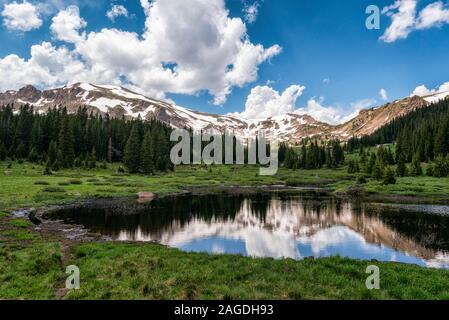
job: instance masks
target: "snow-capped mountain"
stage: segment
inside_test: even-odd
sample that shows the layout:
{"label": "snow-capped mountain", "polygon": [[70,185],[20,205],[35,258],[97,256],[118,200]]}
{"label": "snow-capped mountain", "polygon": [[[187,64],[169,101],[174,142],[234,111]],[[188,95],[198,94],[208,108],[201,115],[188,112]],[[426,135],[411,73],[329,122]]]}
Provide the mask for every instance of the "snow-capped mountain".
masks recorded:
{"label": "snow-capped mountain", "polygon": [[432,103],[449,96],[449,92],[440,92],[424,97],[410,97],[390,103],[381,107],[361,111],[359,115],[345,124],[334,126],[316,120],[310,116],[293,113],[261,120],[249,120],[234,116],[208,114],[191,110],[183,107],[150,98],[118,86],[96,85],[84,83],[77,83],[66,87],[41,91],[32,86],[27,86],[17,91],[8,91],[0,94],[0,105],[14,104],[14,109],[18,112],[21,105],[28,104],[33,105],[37,112],[43,113],[56,106],[66,106],[69,112],[76,112],[80,106],[85,106],[92,112],[102,114],[108,114],[113,117],[125,117],[129,119],[140,117],[144,119],[156,119],[177,128],[190,128],[196,130],[210,130],[216,132],[223,132],[227,130],[243,137],[253,136],[258,132],[272,135],[286,141],[298,141],[306,137],[318,137],[322,139],[338,138],[342,140],[346,140],[353,136],[363,136],[372,132],[396,118],[419,108],[425,107]]}

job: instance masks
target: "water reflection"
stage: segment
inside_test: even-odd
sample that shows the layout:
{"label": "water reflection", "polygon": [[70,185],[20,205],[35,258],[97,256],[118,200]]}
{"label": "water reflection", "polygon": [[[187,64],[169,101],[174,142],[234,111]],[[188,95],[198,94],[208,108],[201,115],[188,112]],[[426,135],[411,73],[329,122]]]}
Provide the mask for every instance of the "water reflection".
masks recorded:
{"label": "water reflection", "polygon": [[197,251],[213,253],[230,253],[261,257],[286,258],[300,259],[308,256],[321,257],[337,255],[360,259],[401,262],[441,268],[449,268],[449,216],[433,215],[380,206],[368,207],[361,204],[340,201],[334,198],[315,195],[289,196],[281,194],[261,194],[252,197],[223,195],[169,197],[141,205],[120,203],[94,204],[77,208],[69,208],[56,212],[55,216],[69,223],[81,224],[91,230],[121,241],[155,241],[187,251]]}

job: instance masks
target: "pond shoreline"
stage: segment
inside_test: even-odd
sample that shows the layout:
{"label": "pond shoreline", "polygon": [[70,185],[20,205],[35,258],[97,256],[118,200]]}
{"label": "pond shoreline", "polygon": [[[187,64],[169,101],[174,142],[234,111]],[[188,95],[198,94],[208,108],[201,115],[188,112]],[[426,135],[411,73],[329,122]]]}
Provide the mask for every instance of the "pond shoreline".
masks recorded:
{"label": "pond shoreline", "polygon": [[[357,201],[367,203],[377,203],[403,205],[449,205],[449,197],[443,198],[439,196],[434,197],[422,196],[400,195],[390,195],[378,193],[366,193],[362,190],[349,190],[346,192],[334,192],[325,185],[321,186],[303,186],[293,187],[285,185],[233,185],[235,186],[224,185],[220,186],[196,186],[188,187],[181,191],[166,193],[154,193],[154,197],[150,201],[172,196],[193,195],[211,195],[216,194],[239,195],[247,195],[280,193],[287,194],[313,194],[319,196],[326,196],[348,201]],[[113,196],[95,197],[75,200],[64,203],[53,205],[49,205],[36,208],[24,208],[12,211],[12,215],[18,217],[27,217],[34,225],[38,226],[45,222],[49,223],[49,219],[44,219],[44,215],[56,210],[92,204],[92,203],[110,205],[111,201],[123,202],[125,199],[135,203],[138,198],[137,194],[133,196]],[[51,230],[53,234],[55,229],[66,230],[72,228],[77,234],[80,233],[80,226],[61,224],[54,221]],[[98,235],[85,232],[85,237],[80,238],[89,241],[93,239],[107,241],[111,239],[98,238]],[[68,236],[79,238],[72,234]]]}

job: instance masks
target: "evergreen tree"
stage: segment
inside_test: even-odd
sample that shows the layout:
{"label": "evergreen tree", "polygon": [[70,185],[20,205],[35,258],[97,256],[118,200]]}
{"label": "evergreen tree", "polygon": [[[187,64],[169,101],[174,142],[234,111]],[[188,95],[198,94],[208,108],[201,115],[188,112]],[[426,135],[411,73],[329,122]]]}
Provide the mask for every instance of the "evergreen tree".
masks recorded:
{"label": "evergreen tree", "polygon": [[433,172],[433,176],[440,178],[445,177],[447,177],[449,174],[449,161],[447,157],[445,158],[442,156],[440,155],[435,158],[434,163]]}
{"label": "evergreen tree", "polygon": [[360,168],[357,160],[352,160],[351,158],[348,163],[348,173],[351,174],[357,173],[360,172]]}
{"label": "evergreen tree", "polygon": [[382,180],[384,176],[384,165],[380,159],[377,159],[373,168],[372,175],[372,177],[376,179],[377,180]]}
{"label": "evergreen tree", "polygon": [[370,156],[369,160],[365,169],[365,173],[369,175],[372,175],[374,168],[376,164],[377,158],[375,154],[373,152]]}
{"label": "evergreen tree", "polygon": [[153,138],[150,131],[148,131],[145,135],[142,143],[140,160],[141,158],[141,164],[142,172],[147,175],[152,174],[154,170],[155,165],[154,160],[154,153]]}
{"label": "evergreen tree", "polygon": [[91,169],[95,169],[97,166],[97,155],[95,147],[93,147],[88,162],[88,168]]}
{"label": "evergreen tree", "polygon": [[411,166],[410,171],[411,176],[421,176],[423,173],[420,160],[419,153],[416,153],[413,158]]}
{"label": "evergreen tree", "polygon": [[28,160],[31,162],[38,162],[39,158],[39,156],[35,148],[33,146],[28,156]]}
{"label": "evergreen tree", "polygon": [[6,160],[7,155],[7,151],[3,143],[0,143],[0,161],[2,161]]}
{"label": "evergreen tree", "polygon": [[124,163],[130,173],[138,173],[140,166],[140,145],[139,126],[135,123],[132,128],[131,133],[128,140],[126,144],[124,156]]}
{"label": "evergreen tree", "polygon": [[109,138],[108,143],[108,162],[111,163],[112,163],[113,157],[113,151],[112,138]]}
{"label": "evergreen tree", "polygon": [[435,168],[433,164],[431,163],[427,166],[426,171],[426,175],[430,177],[433,177],[435,173],[433,172],[435,172]]}
{"label": "evergreen tree", "polygon": [[52,165],[56,162],[57,158],[57,148],[56,143],[52,140],[49,146],[48,151],[47,157],[50,164],[51,165]]}
{"label": "evergreen tree", "polygon": [[397,164],[396,173],[398,177],[405,177],[407,174],[407,168],[405,163],[405,159],[403,155],[401,154],[400,154],[397,159]]}
{"label": "evergreen tree", "polygon": [[49,160],[48,162],[47,160],[46,165],[46,166],[44,170],[43,175],[52,175],[52,165]]}
{"label": "evergreen tree", "polygon": [[60,165],[65,168],[69,168],[73,167],[74,159],[75,161],[74,140],[73,129],[71,125],[69,117],[65,116],[62,121],[60,132],[59,141],[59,150],[62,156],[58,160],[60,161]]}
{"label": "evergreen tree", "polygon": [[392,167],[390,166],[388,166],[385,171],[383,179],[383,184],[386,185],[396,184],[396,180],[395,173]]}

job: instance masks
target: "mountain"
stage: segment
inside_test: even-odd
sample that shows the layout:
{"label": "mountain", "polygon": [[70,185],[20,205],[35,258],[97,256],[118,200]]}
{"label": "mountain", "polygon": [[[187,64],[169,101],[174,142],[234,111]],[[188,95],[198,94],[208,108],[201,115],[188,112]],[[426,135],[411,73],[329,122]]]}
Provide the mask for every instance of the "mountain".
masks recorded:
{"label": "mountain", "polygon": [[0,94],[0,105],[13,104],[17,113],[21,105],[32,104],[37,112],[44,113],[50,108],[63,105],[71,112],[76,112],[80,106],[86,106],[88,110],[96,114],[108,114],[113,117],[125,117],[130,119],[140,117],[144,119],[156,119],[177,128],[190,128],[194,130],[209,130],[216,132],[232,131],[242,137],[254,136],[256,132],[270,133],[282,140],[289,141],[297,141],[307,137],[314,137],[327,140],[335,138],[346,140],[353,136],[361,136],[369,134],[396,118],[407,114],[417,109],[425,107],[432,103],[449,96],[449,92],[440,92],[424,97],[410,97],[387,104],[381,107],[361,111],[358,116],[344,124],[335,126],[318,121],[310,116],[293,113],[261,120],[248,120],[235,116],[217,115],[198,112],[173,104],[153,99],[118,86],[96,85],[85,83],[78,83],[60,88],[41,91],[32,86],[27,86],[17,91],[10,90]]}

